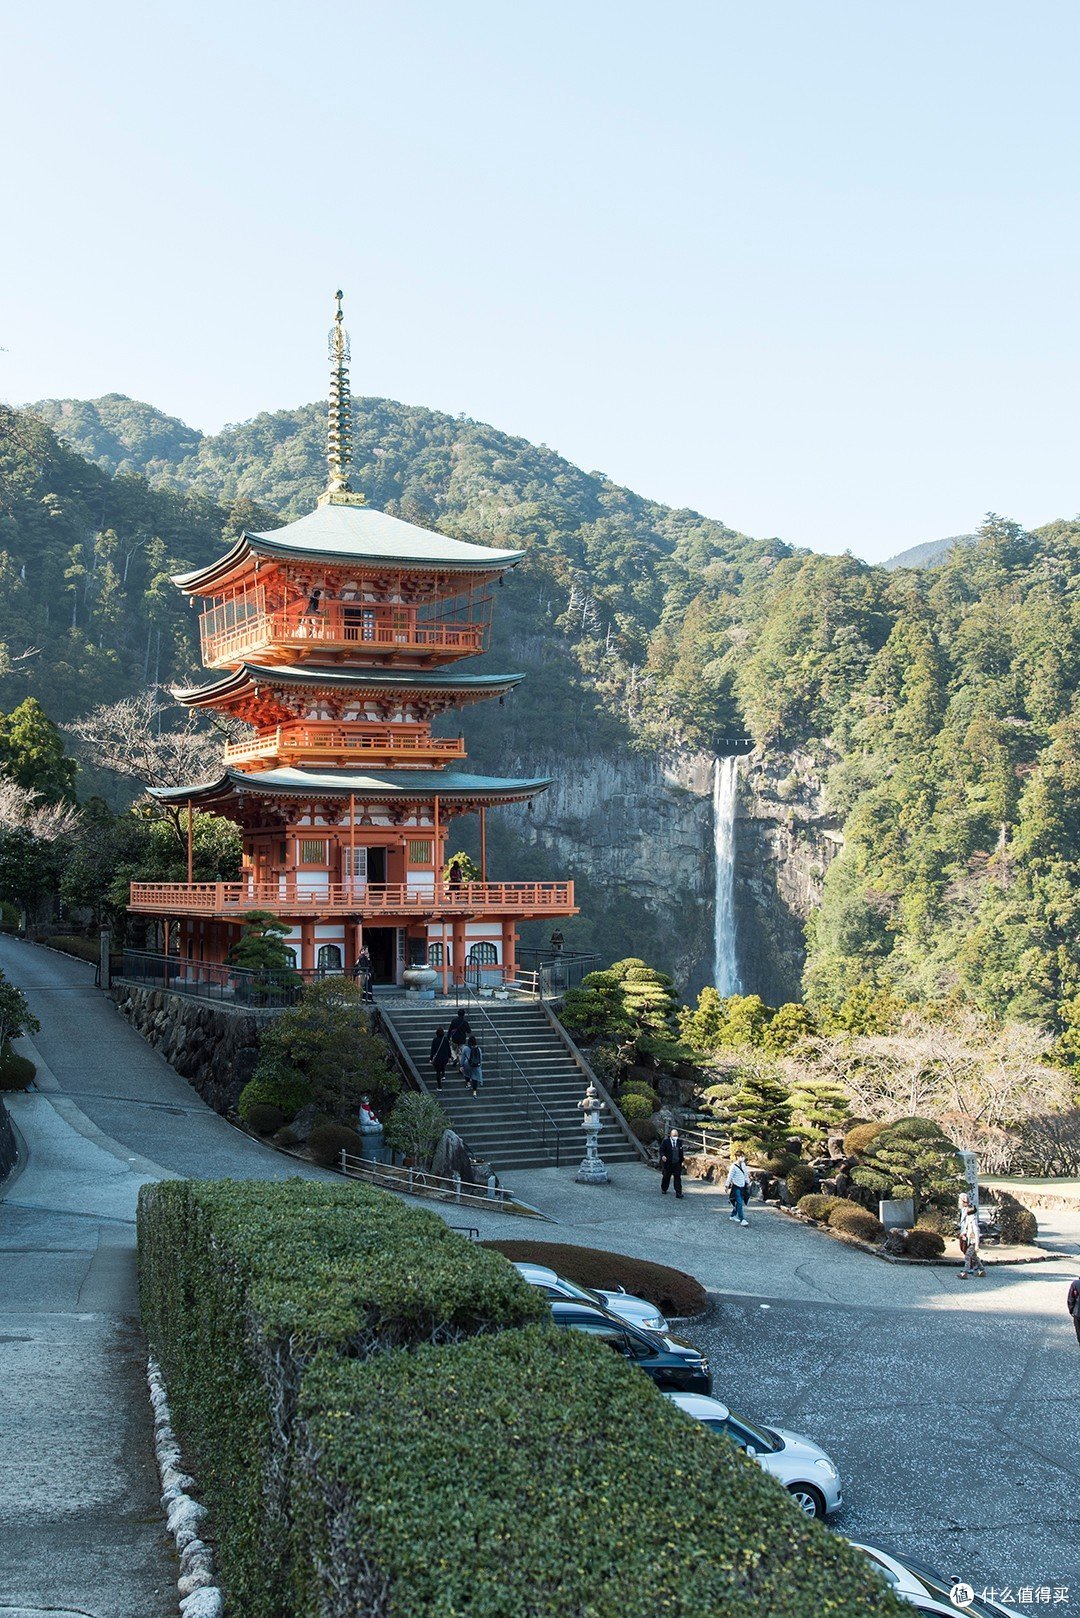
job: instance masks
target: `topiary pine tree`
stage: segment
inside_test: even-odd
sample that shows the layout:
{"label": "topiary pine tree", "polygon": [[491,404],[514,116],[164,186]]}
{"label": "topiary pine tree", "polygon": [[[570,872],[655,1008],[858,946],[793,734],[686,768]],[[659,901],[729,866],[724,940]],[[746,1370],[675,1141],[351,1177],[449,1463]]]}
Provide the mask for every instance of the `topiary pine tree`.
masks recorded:
{"label": "topiary pine tree", "polygon": [[946,1206],[953,1203],[966,1184],[961,1160],[955,1146],[933,1120],[911,1117],[891,1123],[871,1141],[853,1175],[854,1182],[882,1198],[889,1198],[896,1192],[907,1196],[909,1186],[914,1194],[917,1214],[931,1202]]}
{"label": "topiary pine tree", "polygon": [[740,1075],[740,1085],[730,1100],[727,1110],[734,1120],[733,1133],[740,1141],[759,1147],[769,1156],[782,1151],[791,1129],[792,1105],[789,1089],[766,1064],[759,1062],[744,1068]]}
{"label": "topiary pine tree", "polygon": [[621,985],[624,1010],[633,1024],[643,1032],[667,1035],[674,1033],[678,1002],[672,980],[668,975],[648,966],[642,959],[628,958],[611,965],[610,974]]}
{"label": "topiary pine tree", "polygon": [[796,1128],[816,1133],[824,1133],[837,1127],[850,1113],[850,1101],[841,1087],[828,1079],[806,1079],[797,1083],[791,1093],[792,1117]]}

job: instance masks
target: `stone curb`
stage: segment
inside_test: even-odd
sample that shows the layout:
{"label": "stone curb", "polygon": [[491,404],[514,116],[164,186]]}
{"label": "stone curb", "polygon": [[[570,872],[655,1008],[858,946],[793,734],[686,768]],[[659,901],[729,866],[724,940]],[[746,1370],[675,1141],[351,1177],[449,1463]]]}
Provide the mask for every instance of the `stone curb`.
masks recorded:
{"label": "stone curb", "polygon": [[[797,1209],[777,1206],[772,1211],[820,1231],[831,1238],[856,1248],[887,1263],[911,1266],[923,1266],[956,1269],[959,1261],[958,1256],[921,1259],[905,1255],[895,1255],[882,1252],[879,1247],[845,1232],[839,1231],[799,1213]],[[1049,1249],[1042,1249],[1037,1252],[1029,1252],[1021,1256],[1006,1258],[994,1257],[985,1249],[983,1268],[1002,1267],[1045,1262],[1059,1256]]]}
{"label": "stone curb", "polygon": [[183,1618],[222,1618],[224,1607],[223,1593],[214,1582],[214,1552],[202,1537],[208,1509],[194,1498],[195,1482],[182,1468],[181,1452],[173,1430],[164,1379],[156,1362],[151,1355],[148,1359],[147,1379],[154,1416],[154,1445],[162,1486],[161,1505],[180,1557],[179,1610]]}

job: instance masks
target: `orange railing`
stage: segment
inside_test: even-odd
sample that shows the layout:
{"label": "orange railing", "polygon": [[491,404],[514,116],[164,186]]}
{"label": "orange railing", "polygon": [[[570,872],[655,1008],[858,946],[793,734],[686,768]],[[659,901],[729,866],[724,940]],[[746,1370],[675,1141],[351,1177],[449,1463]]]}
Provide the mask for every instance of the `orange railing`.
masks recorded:
{"label": "orange railing", "polygon": [[484,624],[470,621],[430,622],[419,620],[414,609],[373,609],[346,602],[328,602],[309,614],[301,605],[277,611],[256,611],[242,621],[222,624],[219,608],[204,613],[200,620],[201,647],[204,664],[232,663],[273,645],[304,649],[311,646],[376,652],[390,650],[419,654],[434,653],[469,655],[483,650]]}
{"label": "orange railing", "polygon": [[275,757],[283,753],[337,754],[342,753],[368,755],[402,754],[412,762],[429,755],[441,762],[446,759],[466,757],[463,738],[439,738],[420,732],[386,730],[379,732],[353,730],[346,726],[316,723],[302,726],[279,726],[272,732],[227,745],[224,751],[224,762],[231,764]]}
{"label": "orange railing", "polygon": [[375,916],[451,916],[465,913],[516,916],[534,914],[566,915],[575,911],[573,882],[522,882],[470,883],[455,887],[440,882],[432,889],[420,892],[403,884],[332,882],[298,885],[294,880],[283,877],[275,881],[246,880],[232,883],[131,883],[130,910],[160,915],[238,916],[255,909],[283,915],[325,914],[357,914],[369,919]]}

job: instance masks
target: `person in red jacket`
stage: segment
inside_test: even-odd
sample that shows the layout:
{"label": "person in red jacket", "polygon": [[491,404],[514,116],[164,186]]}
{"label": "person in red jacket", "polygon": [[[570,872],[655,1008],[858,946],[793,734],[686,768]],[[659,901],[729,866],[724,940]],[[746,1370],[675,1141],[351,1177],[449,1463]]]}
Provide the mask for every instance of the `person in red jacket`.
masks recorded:
{"label": "person in red jacket", "polygon": [[1072,1318],[1078,1342],[1080,1344],[1080,1276],[1069,1285],[1067,1297],[1067,1307]]}

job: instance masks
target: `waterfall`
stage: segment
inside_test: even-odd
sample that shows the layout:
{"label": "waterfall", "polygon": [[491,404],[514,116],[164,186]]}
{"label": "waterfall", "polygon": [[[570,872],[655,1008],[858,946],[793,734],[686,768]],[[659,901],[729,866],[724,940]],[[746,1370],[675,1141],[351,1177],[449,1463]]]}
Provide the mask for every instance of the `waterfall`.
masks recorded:
{"label": "waterfall", "polygon": [[735,891],[735,819],[737,799],[737,758],[732,756],[714,760],[713,796],[715,877],[713,982],[721,998],[736,994],[741,990],[736,953]]}

